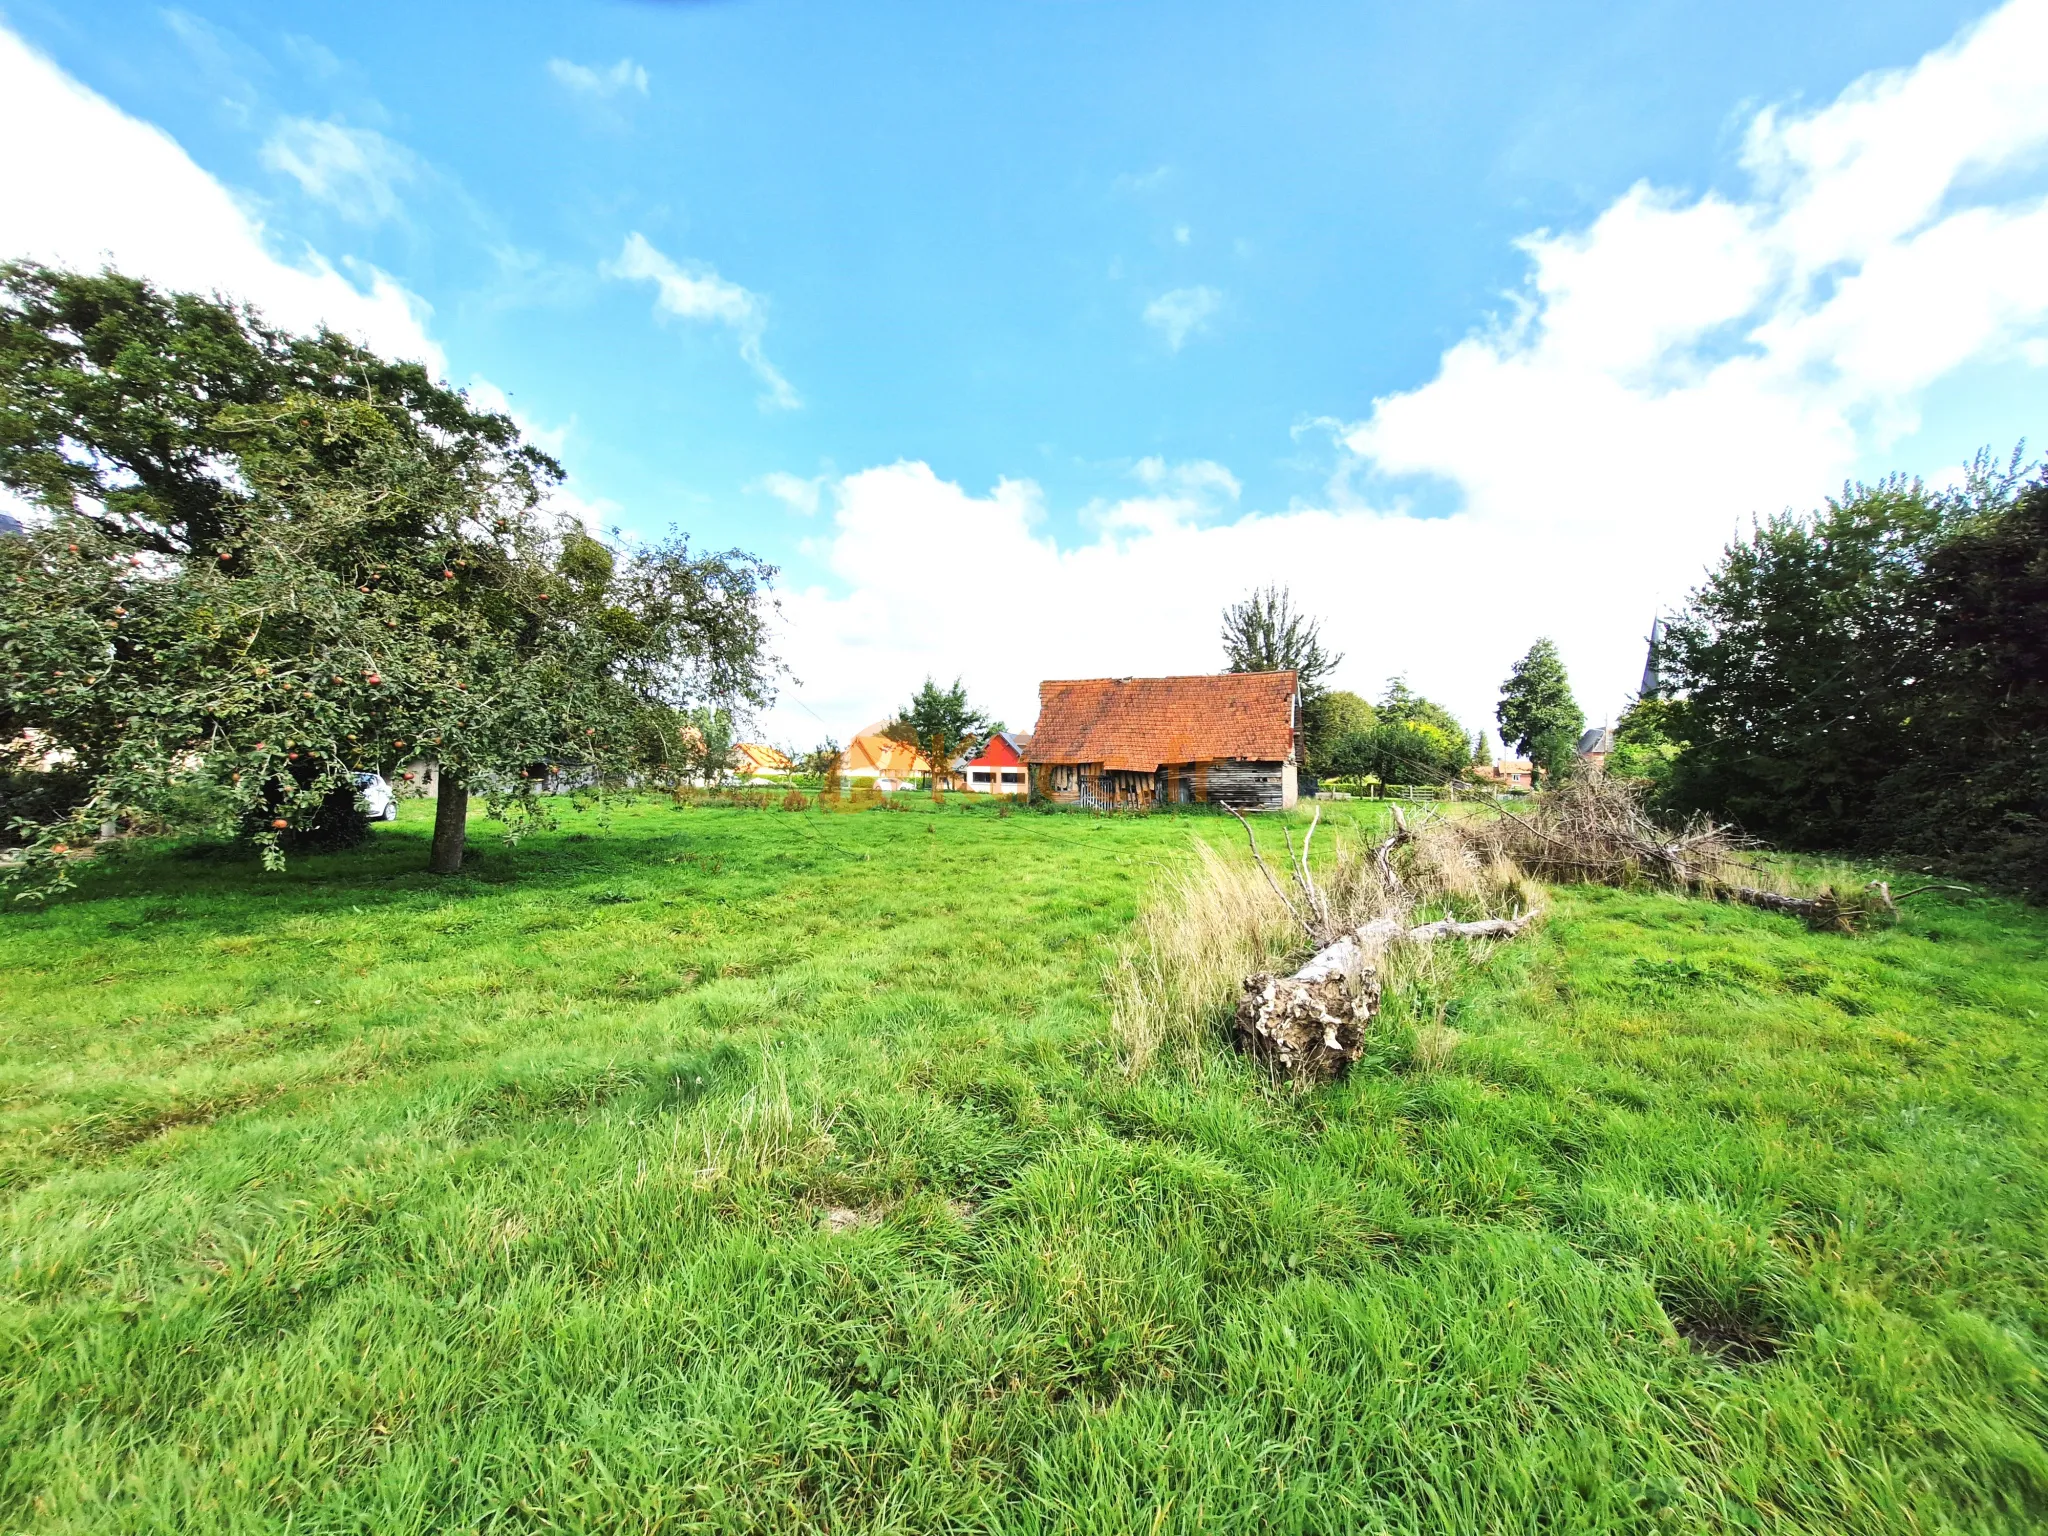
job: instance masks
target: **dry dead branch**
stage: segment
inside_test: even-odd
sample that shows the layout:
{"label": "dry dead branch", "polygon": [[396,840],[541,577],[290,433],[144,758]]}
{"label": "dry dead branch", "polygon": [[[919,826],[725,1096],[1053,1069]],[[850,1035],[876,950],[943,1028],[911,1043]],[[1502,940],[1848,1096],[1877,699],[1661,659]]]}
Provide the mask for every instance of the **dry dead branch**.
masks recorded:
{"label": "dry dead branch", "polygon": [[1698,817],[1676,832],[1658,825],[1645,810],[1639,792],[1628,784],[1592,771],[1543,794],[1526,814],[1503,809],[1499,817],[1462,824],[1475,842],[1504,853],[1541,880],[1619,885],[1647,884],[1796,916],[1818,931],[1848,932],[1896,917],[1895,900],[1882,882],[1872,882],[1861,894],[1844,895],[1831,888],[1809,896],[1769,888],[1770,872],[1756,859],[1757,848],[1726,827]]}

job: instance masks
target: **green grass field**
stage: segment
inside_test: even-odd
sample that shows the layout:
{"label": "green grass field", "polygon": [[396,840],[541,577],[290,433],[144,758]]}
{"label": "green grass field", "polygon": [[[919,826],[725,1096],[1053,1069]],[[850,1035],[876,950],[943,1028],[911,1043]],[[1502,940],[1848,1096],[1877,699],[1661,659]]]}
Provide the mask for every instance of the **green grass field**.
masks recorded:
{"label": "green grass field", "polygon": [[1206,818],[911,812],[815,816],[644,804],[500,849],[479,823],[470,874],[426,877],[422,807],[358,855],[298,859],[284,876],[171,848],[104,870],[56,904],[0,914],[0,1245],[0,1525],[42,1531],[1601,1531],[2022,1532],[2048,1519],[2048,913],[1924,896],[1897,930],[1841,939],[1749,910],[1588,887],[1562,891],[1542,928],[1413,992],[1387,1015],[1384,1046],[1341,1086],[1295,1096],[1220,1051],[1198,1076],[1124,1077],[1111,1044],[1103,969],[1152,882],[1199,838],[1238,834]]}

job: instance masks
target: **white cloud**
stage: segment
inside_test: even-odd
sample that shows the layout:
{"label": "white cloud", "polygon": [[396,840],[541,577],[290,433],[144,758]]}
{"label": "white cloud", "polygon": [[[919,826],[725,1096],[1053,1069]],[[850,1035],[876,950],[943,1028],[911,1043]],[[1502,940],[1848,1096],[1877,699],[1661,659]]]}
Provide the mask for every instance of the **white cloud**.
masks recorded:
{"label": "white cloud", "polygon": [[[1743,192],[1687,196],[1638,185],[1583,228],[1528,237],[1529,279],[1510,316],[1451,347],[1428,382],[1376,401],[1364,421],[1331,424],[1347,456],[1330,506],[1216,518],[1227,487],[1192,467],[1140,461],[1141,496],[1090,510],[1088,536],[1064,545],[1045,530],[1038,488],[1011,480],[978,497],[911,462],[867,470],[834,483],[835,527],[825,551],[832,583],[790,594],[788,651],[811,709],[850,726],[877,715],[927,671],[962,672],[978,698],[1019,726],[1032,720],[1040,678],[1195,670],[1218,664],[1217,611],[1258,582],[1286,581],[1347,657],[1339,683],[1373,692],[1395,671],[1489,730],[1499,679],[1537,634],[1559,640],[1590,714],[1612,716],[1634,684],[1651,613],[1679,599],[1752,514],[1814,504],[1849,475],[1872,472],[1956,370],[1984,364],[2048,369],[2048,96],[2037,87],[2038,61],[2048,50],[2048,0],[2017,0],[1912,67],[1868,77],[1815,111],[1758,113],[1745,139]],[[1448,486],[1457,508],[1445,516],[1406,516],[1405,479]],[[1033,616],[1028,638],[985,619],[990,604]],[[943,528],[943,538],[904,539],[904,528]]]}
{"label": "white cloud", "polygon": [[657,309],[679,318],[725,325],[739,337],[741,356],[768,388],[761,401],[765,408],[794,409],[802,404],[794,389],[766,358],[761,345],[766,323],[766,301],[759,295],[718,275],[714,269],[697,263],[687,270],[668,258],[637,232],[628,236],[619,258],[604,267],[607,276],[629,280],[645,280],[655,283]]}
{"label": "white cloud", "polygon": [[1112,180],[1112,190],[1122,195],[1142,195],[1159,189],[1172,179],[1174,172],[1170,165],[1162,164],[1144,172],[1120,174]]}
{"label": "white cloud", "polygon": [[819,476],[806,478],[782,471],[773,471],[761,477],[748,488],[761,490],[781,501],[794,512],[804,516],[814,516],[820,507],[822,488],[829,477]]}
{"label": "white cloud", "polygon": [[222,293],[257,304],[273,322],[302,331],[326,324],[392,356],[422,360],[437,373],[446,373],[446,361],[423,327],[428,306],[387,275],[366,265],[350,264],[362,288],[309,248],[290,261],[275,255],[265,228],[161,130],[126,114],[61,71],[12,32],[0,27],[0,143],[37,149],[0,155],[0,256],[29,258],[87,270],[110,264],[175,289]]}
{"label": "white cloud", "polygon": [[524,440],[557,460],[562,456],[577,425],[574,417],[563,425],[551,426],[539,421],[515,405],[510,395],[498,385],[481,375],[473,375],[463,391],[474,408],[507,416],[514,422]]}
{"label": "white cloud", "polygon": [[1185,246],[1191,243],[1191,229],[1189,225],[1182,223],[1175,226],[1173,232],[1173,237],[1176,243]]}
{"label": "white cloud", "polygon": [[1177,352],[1191,335],[1207,329],[1208,320],[1220,309],[1222,294],[1214,288],[1199,285],[1171,290],[1153,299],[1142,312],[1144,320],[1162,333],[1170,349]]}
{"label": "white cloud", "polygon": [[544,505],[558,517],[576,522],[592,537],[611,543],[634,543],[637,535],[618,529],[623,509],[616,501],[601,496],[585,497],[566,484],[551,488]]}
{"label": "white cloud", "polygon": [[292,177],[309,197],[332,207],[354,223],[371,225],[397,218],[403,210],[397,187],[416,178],[419,164],[410,152],[373,130],[349,127],[333,122],[296,117],[283,119],[261,148],[263,164]]}
{"label": "white cloud", "polygon": [[1133,475],[1149,488],[1169,488],[1185,496],[1200,499],[1219,493],[1233,503],[1241,496],[1241,482],[1223,465],[1211,460],[1198,460],[1170,465],[1160,456],[1150,456],[1140,460],[1133,468]]}
{"label": "white cloud", "polygon": [[559,58],[548,61],[548,71],[556,81],[573,92],[600,100],[609,100],[630,91],[644,97],[649,92],[649,76],[645,68],[626,57],[606,69],[583,65]]}

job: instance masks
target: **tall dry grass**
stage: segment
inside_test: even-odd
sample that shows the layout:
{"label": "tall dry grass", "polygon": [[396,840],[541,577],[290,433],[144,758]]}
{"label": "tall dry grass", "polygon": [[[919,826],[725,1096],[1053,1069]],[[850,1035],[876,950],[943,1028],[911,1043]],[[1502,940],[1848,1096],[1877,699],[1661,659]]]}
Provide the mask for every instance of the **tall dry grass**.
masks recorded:
{"label": "tall dry grass", "polygon": [[[1208,1051],[1220,1042],[1246,976],[1291,971],[1317,947],[1296,914],[1308,905],[1299,889],[1287,883],[1289,827],[1268,823],[1260,840],[1272,881],[1259,869],[1246,843],[1197,843],[1195,859],[1163,878],[1119,953],[1110,974],[1114,1034],[1123,1068],[1133,1076],[1164,1060],[1198,1075]],[[1537,888],[1503,852],[1473,839],[1452,816],[1422,818],[1392,860],[1398,884],[1389,887],[1375,858],[1373,838],[1325,828],[1316,847],[1313,876],[1333,933],[1347,932],[1384,917],[1419,922],[1446,916],[1467,920],[1532,909],[1539,901]],[[1286,900],[1273,888],[1275,879],[1284,885]]]}
{"label": "tall dry grass", "polygon": [[1245,976],[1282,965],[1306,944],[1300,926],[1247,855],[1233,859],[1198,841],[1193,862],[1167,876],[1152,900],[1141,910],[1134,932],[1121,948],[1110,977],[1114,1032],[1124,1070],[1136,1074],[1164,1056],[1196,1074],[1222,1014],[1233,1004]]}

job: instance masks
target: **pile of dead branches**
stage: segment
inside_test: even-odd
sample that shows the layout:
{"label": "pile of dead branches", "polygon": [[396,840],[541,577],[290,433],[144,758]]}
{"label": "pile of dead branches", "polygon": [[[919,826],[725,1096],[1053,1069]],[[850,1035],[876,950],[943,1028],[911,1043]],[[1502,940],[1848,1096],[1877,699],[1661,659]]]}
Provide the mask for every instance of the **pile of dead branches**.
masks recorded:
{"label": "pile of dead branches", "polygon": [[1464,824],[1465,835],[1475,843],[1511,857],[1536,878],[1555,883],[1650,884],[1685,891],[1702,891],[1741,883],[1756,870],[1753,846],[1711,820],[1697,817],[1675,832],[1659,825],[1648,814],[1639,791],[1627,781],[1587,772],[1539,795],[1524,810],[1501,809],[1497,817],[1477,817]]}
{"label": "pile of dead branches", "polygon": [[1895,920],[1897,899],[1882,880],[1845,894],[1831,886],[1809,895],[1786,889],[1777,874],[1760,860],[1760,846],[1707,818],[1697,816],[1676,831],[1659,825],[1646,809],[1638,786],[1594,772],[1578,775],[1537,797],[1531,807],[1459,823],[1462,831],[1476,848],[1513,860],[1537,878],[1554,883],[1588,882],[1620,886],[1649,885],[1799,917],[1815,930],[1843,933]]}

